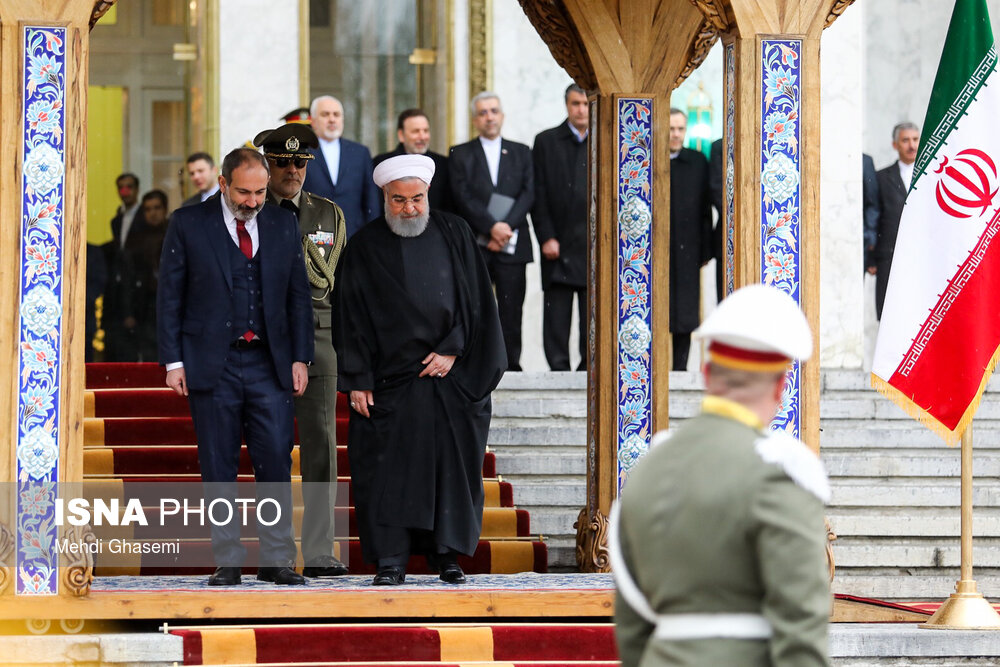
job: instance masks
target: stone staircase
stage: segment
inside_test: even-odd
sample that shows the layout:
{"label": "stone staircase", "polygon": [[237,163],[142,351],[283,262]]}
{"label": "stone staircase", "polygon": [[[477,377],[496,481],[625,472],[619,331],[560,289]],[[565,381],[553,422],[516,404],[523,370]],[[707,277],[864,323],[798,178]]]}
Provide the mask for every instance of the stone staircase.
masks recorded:
{"label": "stone staircase", "polygon": [[[837,573],[834,592],[887,599],[943,599],[951,592],[959,573],[959,449],[945,447],[940,439],[870,388],[866,372],[831,370],[822,372],[821,447],[835,493],[827,514],[839,538],[834,545]],[[585,500],[586,438],[586,379],[583,373],[507,374],[494,396],[494,416],[489,441],[506,480],[514,483],[516,505],[531,512],[533,530],[547,537],[550,568],[556,571],[575,568],[575,519]],[[975,452],[974,574],[980,589],[989,597],[1000,597],[1000,382],[992,382],[977,416],[974,436]],[[671,421],[676,424],[695,414],[701,401],[701,379],[696,373],[671,373]]]}

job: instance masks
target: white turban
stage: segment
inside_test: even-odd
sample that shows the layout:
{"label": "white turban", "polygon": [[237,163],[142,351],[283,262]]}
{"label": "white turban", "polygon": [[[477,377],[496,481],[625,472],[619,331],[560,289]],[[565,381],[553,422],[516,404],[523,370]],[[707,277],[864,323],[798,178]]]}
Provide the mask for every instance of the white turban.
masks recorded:
{"label": "white turban", "polygon": [[435,171],[435,165],[433,160],[425,155],[417,154],[408,154],[388,158],[375,167],[373,174],[373,179],[376,185],[381,188],[393,181],[405,178],[418,178],[429,186]]}

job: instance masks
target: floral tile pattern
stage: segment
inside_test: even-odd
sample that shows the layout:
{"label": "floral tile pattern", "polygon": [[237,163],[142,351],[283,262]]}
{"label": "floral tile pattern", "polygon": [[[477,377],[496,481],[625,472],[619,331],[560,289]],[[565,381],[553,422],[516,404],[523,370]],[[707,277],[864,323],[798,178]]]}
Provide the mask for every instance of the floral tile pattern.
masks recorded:
{"label": "floral tile pattern", "polygon": [[[761,281],[785,291],[801,304],[800,266],[801,230],[801,157],[799,152],[801,103],[801,40],[762,40],[761,177]],[[771,425],[772,430],[784,430],[798,438],[800,430],[800,365],[797,361],[789,372],[788,379],[777,415]]]}
{"label": "floral tile pattern", "polygon": [[735,289],[735,136],[736,92],[735,73],[735,42],[724,47],[726,118],[725,136],[727,140],[725,162],[725,182],[724,203],[726,211],[725,230],[725,259],[724,274],[725,286],[724,295],[728,297]]}
{"label": "floral tile pattern", "polygon": [[61,343],[64,174],[65,38],[65,27],[24,26],[23,31],[24,46],[23,95],[24,100],[20,307],[18,367],[18,420],[16,449],[18,492],[17,505],[16,592],[25,595],[49,595],[57,593],[56,556],[52,548],[58,532],[54,520],[55,487],[58,481],[60,354]]}
{"label": "floral tile pattern", "polygon": [[651,435],[651,359],[652,351],[651,288],[652,168],[652,98],[623,98],[617,99],[618,171],[619,175],[616,210],[618,225],[618,336],[617,357],[619,373],[617,401],[618,489],[622,488],[632,467],[649,446]]}

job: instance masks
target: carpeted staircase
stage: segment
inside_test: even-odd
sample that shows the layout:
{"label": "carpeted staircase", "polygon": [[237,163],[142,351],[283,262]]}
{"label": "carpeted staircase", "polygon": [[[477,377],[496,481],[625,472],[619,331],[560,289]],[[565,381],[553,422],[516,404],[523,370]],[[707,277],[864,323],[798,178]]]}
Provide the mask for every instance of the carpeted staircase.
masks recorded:
{"label": "carpeted staircase", "polygon": [[276,665],[281,664],[341,665],[455,665],[472,663],[529,666],[579,665],[593,667],[618,665],[612,623],[573,623],[417,625],[386,624],[298,625],[172,629],[170,633],[183,637],[184,665],[237,664]]}
{"label": "carpeted staircase", "polygon": [[[195,436],[186,400],[165,387],[163,369],[154,364],[88,364],[86,372],[84,479],[88,489],[100,489],[100,497],[122,498],[141,497],[152,483],[189,482],[192,488],[200,480]],[[547,572],[547,548],[540,538],[531,534],[529,513],[513,506],[513,489],[497,475],[495,455],[488,451],[483,464],[484,489],[486,498],[481,539],[473,556],[459,558],[465,572],[501,574],[530,571]],[[335,513],[339,533],[345,537],[336,544],[337,554],[348,563],[352,574],[366,574],[375,571],[361,557],[350,490],[350,473],[346,445],[348,410],[344,395],[338,402],[338,495]],[[202,538],[192,536],[186,540],[183,563],[165,568],[163,559],[145,555],[103,562],[98,554],[94,575],[159,575],[210,572],[211,566],[181,567],[192,562],[189,554],[204,551],[198,562],[211,563],[209,544]],[[128,530],[94,527],[99,536],[125,535],[133,539],[164,538],[153,528],[133,527]],[[293,452],[293,494],[296,499],[295,523],[301,523],[301,493],[298,489],[298,447]],[[252,470],[245,446],[240,461],[240,481],[252,481]],[[415,574],[428,572],[423,558],[413,558],[407,570]],[[244,536],[251,539],[255,531],[251,528]]]}

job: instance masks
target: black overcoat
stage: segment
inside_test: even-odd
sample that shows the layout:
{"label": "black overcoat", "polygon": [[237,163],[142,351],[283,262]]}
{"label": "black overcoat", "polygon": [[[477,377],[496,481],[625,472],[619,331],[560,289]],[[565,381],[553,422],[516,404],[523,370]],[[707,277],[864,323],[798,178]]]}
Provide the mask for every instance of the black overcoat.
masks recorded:
{"label": "black overcoat", "polygon": [[541,259],[542,288],[546,289],[553,283],[584,288],[587,284],[587,241],[588,235],[587,176],[588,141],[578,142],[567,122],[538,134],[532,149],[535,173],[535,200],[532,209],[532,222],[539,245],[553,238],[559,240],[560,256],[555,260]]}
{"label": "black overcoat", "polygon": [[712,257],[712,209],[708,162],[704,155],[696,151],[684,148],[670,163],[670,332],[689,333],[698,327],[700,306],[700,267]]}
{"label": "black overcoat", "polygon": [[430,220],[443,234],[451,261],[456,299],[454,326],[463,328],[462,351],[449,374],[442,378],[418,377],[423,367],[421,361],[454,332],[435,330],[407,293],[400,240],[389,228],[384,217],[371,221],[350,240],[339,265],[334,296],[334,340],[339,366],[338,386],[341,391],[374,391],[370,419],[351,411],[348,445],[353,492],[364,559],[372,562],[398,553],[406,548],[392,541],[397,532],[384,527],[433,531],[434,542],[470,556],[474,552],[481,530],[483,504],[482,467],[491,415],[490,396],[508,366],[496,306],[486,267],[467,223],[454,215],[433,211]]}

